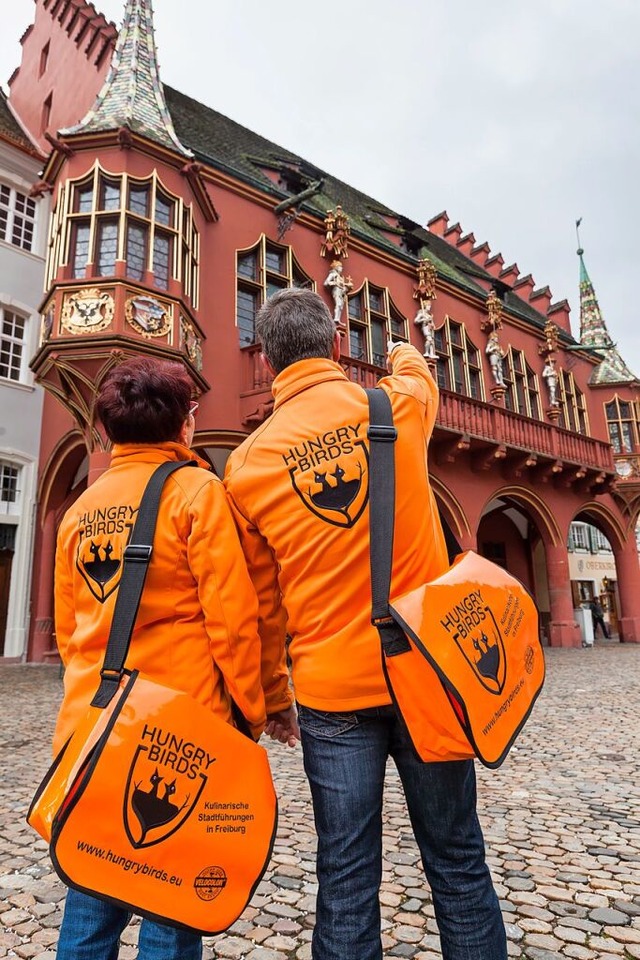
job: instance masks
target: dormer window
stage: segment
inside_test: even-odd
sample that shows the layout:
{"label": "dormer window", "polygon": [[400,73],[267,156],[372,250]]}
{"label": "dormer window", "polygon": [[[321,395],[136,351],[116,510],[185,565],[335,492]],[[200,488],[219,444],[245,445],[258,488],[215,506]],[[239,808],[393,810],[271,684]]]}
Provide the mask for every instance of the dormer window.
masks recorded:
{"label": "dormer window", "polygon": [[637,443],[637,427],[634,406],[631,402],[623,400],[616,396],[613,400],[605,405],[605,409],[610,440],[614,453],[618,454],[627,453],[632,453]]}

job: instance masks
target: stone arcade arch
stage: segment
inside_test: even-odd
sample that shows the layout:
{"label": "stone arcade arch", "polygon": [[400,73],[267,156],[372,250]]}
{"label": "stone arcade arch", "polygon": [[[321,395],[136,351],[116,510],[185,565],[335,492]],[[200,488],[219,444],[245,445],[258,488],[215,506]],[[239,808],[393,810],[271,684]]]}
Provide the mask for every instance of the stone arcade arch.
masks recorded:
{"label": "stone arcade arch", "polygon": [[29,660],[39,660],[55,652],[53,589],[56,533],[64,512],[86,487],[87,479],[88,456],[85,439],[78,429],[64,435],[51,453],[39,480],[38,499],[39,505],[35,547],[34,585],[38,585],[33,597],[34,625],[30,643]]}
{"label": "stone arcade arch", "polygon": [[[554,645],[560,642],[558,623],[567,624],[567,633],[577,629],[573,619],[566,555],[566,546],[558,523],[544,500],[531,490],[519,485],[510,485],[497,489],[481,510],[477,531],[477,548],[479,553],[504,566],[530,590],[539,608],[542,638],[548,643]],[[566,582],[565,586],[566,612],[561,602],[559,583],[564,568]]]}
{"label": "stone arcade arch", "polygon": [[605,593],[617,620],[617,628],[620,640],[624,642],[640,642],[640,595],[637,588],[639,564],[638,551],[635,533],[635,517],[625,527],[619,515],[610,510],[606,504],[598,501],[592,501],[583,505],[572,519],[586,522],[594,526],[606,536],[612,548],[616,574],[615,581],[606,587]]}

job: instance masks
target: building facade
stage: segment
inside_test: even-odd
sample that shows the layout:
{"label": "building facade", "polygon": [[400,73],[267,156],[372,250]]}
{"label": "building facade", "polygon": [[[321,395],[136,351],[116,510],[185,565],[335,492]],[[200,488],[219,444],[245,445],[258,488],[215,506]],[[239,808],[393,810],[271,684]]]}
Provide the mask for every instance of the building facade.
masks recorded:
{"label": "building facade", "polygon": [[30,612],[30,594],[43,390],[37,384],[28,364],[38,346],[41,322],[39,308],[43,290],[45,254],[49,215],[49,198],[31,198],[30,192],[45,159],[13,115],[4,94],[0,89],[0,408],[2,412],[0,427],[0,656],[13,659],[22,657],[26,651]]}
{"label": "building facade", "polygon": [[[84,0],[36,0],[34,26],[23,36],[23,61],[10,80],[10,103],[48,157],[34,194],[51,197],[52,209],[40,341],[32,361],[34,376],[45,387],[30,658],[54,657],[52,585],[56,527],[65,509],[109,462],[108,444],[95,419],[95,394],[106,373],[125,356],[141,352],[180,360],[189,372],[201,404],[195,447],[220,475],[230,451],[271,413],[270,383],[255,343],[255,315],[267,296],[284,286],[309,286],[324,296],[343,335],[342,363],[349,377],[367,387],[384,375],[386,338],[410,340],[426,355],[442,390],[440,408],[430,453],[431,476],[444,521],[461,543],[506,566],[536,594],[545,641],[554,645],[580,645],[567,547],[571,523],[590,523],[609,541],[616,570],[620,636],[627,642],[640,642],[640,574],[634,529],[640,507],[637,380],[618,364],[585,269],[581,287],[583,324],[580,340],[572,334],[567,301],[553,303],[550,293],[441,213],[423,227],[160,81],[148,0],[128,0],[119,33]],[[105,515],[87,530],[96,551],[107,548],[111,518]],[[53,55],[69,68],[47,74]],[[336,483],[328,467],[315,483]]]}

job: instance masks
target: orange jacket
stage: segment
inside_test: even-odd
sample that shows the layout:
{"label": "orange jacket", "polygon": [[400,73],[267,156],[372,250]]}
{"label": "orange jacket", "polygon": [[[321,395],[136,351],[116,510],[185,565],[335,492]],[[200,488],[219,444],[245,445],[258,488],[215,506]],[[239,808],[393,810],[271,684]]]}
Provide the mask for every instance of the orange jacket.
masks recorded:
{"label": "orange jacket", "polygon": [[[228,690],[258,735],[265,721],[265,704],[260,679],[260,646],[256,628],[257,604],[220,481],[209,470],[189,468],[170,475],[163,488],[152,556],[126,664],[162,684],[187,692],[219,716],[230,719]],[[64,697],[55,732],[54,751],[63,745],[86,709],[97,688],[121,572],[121,558],[132,529],[144,487],[157,465],[168,460],[199,459],[186,447],[178,443],[115,446],[110,468],[78,498],[65,515],[58,532],[55,581],[55,620],[58,647],[65,667]]]}
{"label": "orange jacket", "polygon": [[[363,389],[348,380],[339,364],[327,359],[309,359],[291,365],[277,376],[273,385],[275,402],[273,415],[232,453],[227,465],[225,484],[260,605],[260,632],[263,646],[273,651],[288,631],[296,698],[307,707],[333,711],[360,709],[390,702],[382,671],[379,635],[371,623],[368,488],[368,403]],[[427,473],[427,446],[435,419],[438,397],[436,385],[421,354],[410,345],[400,345],[392,353],[393,374],[379,381],[390,397],[399,437],[395,447],[396,471],[396,511],[392,595],[401,594],[442,573],[448,566],[444,540]]]}

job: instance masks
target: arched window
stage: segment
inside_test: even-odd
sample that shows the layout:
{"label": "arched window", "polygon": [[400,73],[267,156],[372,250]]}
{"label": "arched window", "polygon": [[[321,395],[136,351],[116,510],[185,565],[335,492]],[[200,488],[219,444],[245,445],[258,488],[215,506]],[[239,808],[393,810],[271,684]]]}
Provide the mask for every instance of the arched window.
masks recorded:
{"label": "arched window", "polygon": [[480,400],[484,398],[480,352],[468,335],[464,325],[446,317],[444,325],[435,331],[435,345],[438,358],[437,367],[438,387]]}
{"label": "arched window", "polygon": [[[198,284],[199,237],[194,223],[192,206],[164,190],[155,170],[150,177],[140,180],[124,175],[110,175],[96,165],[88,178],[68,184],[68,192],[59,196],[59,208],[66,202],[69,208],[66,215],[57,210],[52,225],[51,256],[58,257],[56,237],[65,218],[68,244],[66,261],[74,278],[109,277],[115,274],[117,261],[124,261],[126,277],[143,282],[149,273],[157,289],[167,290],[171,279],[181,282],[185,293],[197,309]],[[53,278],[57,264],[49,268],[49,276]]]}
{"label": "arched window", "polygon": [[587,435],[589,432],[589,427],[584,395],[576,384],[572,373],[562,370],[560,379],[561,389],[559,426],[572,431]]}
{"label": "arched window", "polygon": [[348,296],[348,337],[350,357],[386,369],[387,342],[391,337],[396,341],[408,341],[407,320],[395,305],[387,288],[377,287],[365,279],[361,288]]}
{"label": "arched window", "polygon": [[240,346],[245,347],[255,343],[255,321],[258,310],[268,297],[280,290],[289,287],[297,287],[315,289],[315,283],[302,269],[296,259],[290,246],[281,245],[270,240],[263,234],[253,247],[236,251],[237,294],[236,299],[236,321],[239,333]]}
{"label": "arched window", "polygon": [[625,401],[616,396],[613,400],[605,404],[605,408],[610,440],[614,453],[632,453],[638,441],[637,422],[634,413],[634,407],[631,402]]}
{"label": "arched window", "polygon": [[524,352],[510,347],[506,358],[504,376],[507,389],[505,396],[505,407],[524,416],[537,419],[541,416],[540,409],[539,390],[537,376],[527,362]]}

